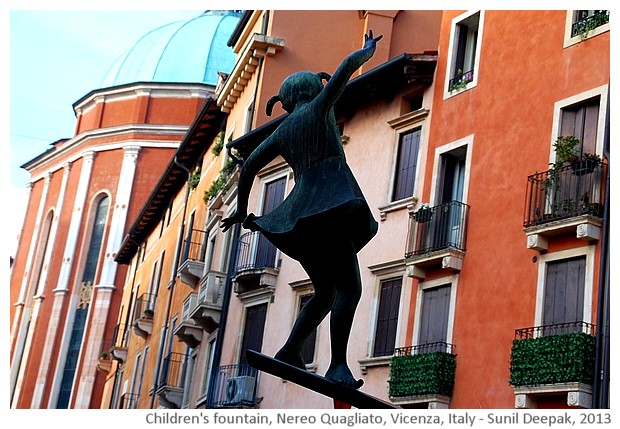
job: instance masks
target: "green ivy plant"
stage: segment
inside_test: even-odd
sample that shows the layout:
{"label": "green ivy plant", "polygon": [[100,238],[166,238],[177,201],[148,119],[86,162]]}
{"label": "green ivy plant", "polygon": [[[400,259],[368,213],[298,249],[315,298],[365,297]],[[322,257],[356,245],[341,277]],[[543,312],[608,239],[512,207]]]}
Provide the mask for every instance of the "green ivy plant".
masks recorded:
{"label": "green ivy plant", "polygon": [[207,204],[221,192],[225,187],[233,173],[235,166],[233,159],[229,159],[224,167],[219,173],[217,177],[211,184],[208,190],[204,191],[203,201]]}
{"label": "green ivy plant", "polygon": [[198,166],[192,173],[189,180],[189,185],[191,189],[195,189],[198,185],[200,181],[201,175],[201,166]]}
{"label": "green ivy plant", "polygon": [[454,381],[456,366],[456,355],[443,352],[429,353],[392,357],[390,369],[389,396],[396,397],[436,394],[451,397],[453,393]]}
{"label": "green ivy plant", "polygon": [[548,336],[536,338],[518,339],[513,341],[512,351],[510,363],[510,378],[509,383],[513,386],[527,386],[558,383],[579,382],[592,385],[593,381],[595,354],[595,337],[581,332],[577,332],[568,334]]}
{"label": "green ivy plant", "polygon": [[590,17],[578,23],[575,29],[575,35],[578,35],[582,41],[586,39],[589,35],[590,31],[609,22],[609,15],[607,10],[600,10]]}
{"label": "green ivy plant", "polygon": [[223,150],[224,144],[224,133],[222,130],[218,135],[215,142],[212,147],[211,150],[213,154],[213,155],[217,157],[221,152]]}

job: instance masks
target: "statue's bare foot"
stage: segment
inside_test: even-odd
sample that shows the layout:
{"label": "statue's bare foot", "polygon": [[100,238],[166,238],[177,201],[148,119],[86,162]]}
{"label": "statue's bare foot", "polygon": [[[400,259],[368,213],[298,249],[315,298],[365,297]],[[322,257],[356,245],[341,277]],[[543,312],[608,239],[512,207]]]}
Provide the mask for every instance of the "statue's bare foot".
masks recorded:
{"label": "statue's bare foot", "polygon": [[298,368],[301,369],[306,370],[306,366],[300,354],[295,352],[290,352],[283,348],[278,351],[274,357],[276,359]]}
{"label": "statue's bare foot", "polygon": [[359,389],[363,385],[364,381],[362,379],[356,380],[353,376],[349,368],[345,363],[340,364],[332,364],[328,370],[325,375],[326,378],[338,384],[351,388],[355,389]]}

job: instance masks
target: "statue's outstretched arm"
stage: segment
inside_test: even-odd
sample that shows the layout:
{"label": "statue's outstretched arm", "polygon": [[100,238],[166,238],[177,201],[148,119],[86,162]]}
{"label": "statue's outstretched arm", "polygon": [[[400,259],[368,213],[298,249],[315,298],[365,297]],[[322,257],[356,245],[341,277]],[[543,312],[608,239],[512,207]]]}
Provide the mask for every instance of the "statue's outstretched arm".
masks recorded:
{"label": "statue's outstretched arm", "polygon": [[278,156],[277,145],[275,141],[275,134],[274,134],[261,143],[248,157],[243,163],[239,176],[237,192],[237,210],[229,217],[222,220],[220,226],[225,233],[233,224],[243,222],[247,216],[248,201],[254,178],[261,169]]}
{"label": "statue's outstretched arm", "polygon": [[327,108],[332,107],[344,89],[348,81],[354,72],[373,56],[376,49],[376,43],[384,36],[380,35],[374,38],[372,30],[369,30],[369,33],[364,35],[365,41],[363,48],[348,55],[341,63],[332,77],[327,83],[319,96],[322,98],[322,102],[327,104]]}

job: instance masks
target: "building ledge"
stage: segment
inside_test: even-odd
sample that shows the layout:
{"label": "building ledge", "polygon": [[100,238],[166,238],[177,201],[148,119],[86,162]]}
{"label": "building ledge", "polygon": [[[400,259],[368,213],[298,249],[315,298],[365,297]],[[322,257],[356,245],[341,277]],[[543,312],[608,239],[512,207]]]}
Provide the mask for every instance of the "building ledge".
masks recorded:
{"label": "building ledge", "polygon": [[422,280],[422,279],[426,278],[426,270],[430,268],[439,268],[455,272],[460,272],[462,268],[462,265],[465,253],[464,251],[449,248],[425,254],[413,256],[406,259],[406,272],[408,276]]}
{"label": "building ledge", "polygon": [[188,285],[194,289],[202,276],[204,268],[204,262],[202,261],[188,259],[178,268],[178,276],[182,282]]}
{"label": "building ledge", "polygon": [[192,323],[187,321],[184,321],[175,329],[174,334],[178,337],[180,341],[186,344],[191,348],[195,348],[201,343],[203,331],[202,331],[201,327],[197,326]]}
{"label": "building ledge", "polygon": [[592,386],[582,383],[574,382],[572,383],[566,383],[548,384],[533,386],[522,386],[513,388],[515,395],[515,408],[522,409],[537,408],[536,398],[541,396],[560,395],[566,394],[566,402],[568,406],[582,408],[592,408]]}
{"label": "building ledge", "polygon": [[122,364],[126,360],[128,351],[129,350],[125,347],[119,347],[115,346],[110,350],[110,354],[112,358],[118,361]]}
{"label": "building ledge", "polygon": [[447,396],[432,394],[428,395],[422,395],[399,397],[390,397],[391,402],[404,408],[418,408],[425,405],[427,406],[423,408],[434,409],[445,409],[449,408],[451,398]]}
{"label": "building ledge", "polygon": [[525,228],[525,232],[527,237],[527,248],[541,252],[547,251],[549,238],[558,235],[575,234],[577,238],[587,241],[597,241],[601,238],[602,223],[602,219],[591,215],[580,216],[551,222],[531,227]]}
{"label": "building ledge", "polygon": [[146,339],[150,336],[152,331],[153,323],[152,317],[149,318],[145,317],[140,317],[134,321],[133,326],[134,333],[142,338]]}
{"label": "building ledge", "polygon": [[167,386],[167,385],[158,389],[157,393],[160,404],[166,408],[171,409],[177,409],[181,408],[184,393],[184,389],[179,387]]}
{"label": "building ledge", "polygon": [[270,267],[265,267],[261,268],[257,268],[245,269],[238,271],[233,280],[234,282],[234,291],[238,294],[243,294],[256,289],[267,288],[275,288],[279,269]]}

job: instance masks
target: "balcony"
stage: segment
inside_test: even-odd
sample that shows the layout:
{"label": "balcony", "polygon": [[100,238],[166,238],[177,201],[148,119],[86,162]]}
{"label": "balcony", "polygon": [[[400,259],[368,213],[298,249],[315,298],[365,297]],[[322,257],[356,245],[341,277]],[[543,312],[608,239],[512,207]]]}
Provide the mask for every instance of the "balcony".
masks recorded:
{"label": "balcony", "polygon": [[527,248],[543,252],[547,250],[549,238],[558,235],[575,234],[577,238],[589,241],[596,241],[600,239],[604,204],[604,197],[605,179],[607,172],[607,164],[599,161],[591,160],[583,160],[581,165],[575,164],[556,169],[534,174],[528,177],[524,215],[524,230],[527,236]]}
{"label": "balcony", "polygon": [[390,365],[389,396],[391,401],[405,407],[448,408],[453,392],[456,364],[456,358],[453,345],[443,342],[436,342],[417,346],[401,348],[396,349]]}
{"label": "balcony", "polygon": [[135,409],[139,406],[138,405],[139,394],[125,393],[120,398],[119,405],[118,409]]}
{"label": "balcony", "polygon": [[181,258],[181,264],[178,269],[178,275],[182,282],[194,288],[195,288],[198,282],[203,275],[206,246],[205,237],[207,232],[196,229],[192,229],[184,241],[183,251]]}
{"label": "balcony", "polygon": [[279,268],[278,249],[258,232],[249,232],[240,236],[237,245],[237,254],[235,272],[233,280],[235,283],[235,292],[240,294],[262,288],[274,288]]}
{"label": "balcony", "polygon": [[193,292],[189,294],[185,299],[183,304],[181,321],[173,333],[178,337],[180,341],[185,343],[191,348],[197,347],[200,343],[202,339],[202,335],[203,331],[201,327],[200,328],[189,315],[193,312],[197,305],[198,297],[198,293]]}
{"label": "balcony", "polygon": [[512,348],[510,364],[510,382],[515,393],[515,408],[535,408],[537,397],[566,395],[566,401],[569,406],[590,408],[592,404],[592,387],[594,378],[595,350],[596,345],[595,326],[585,322],[571,322],[516,330]]}
{"label": "balcony", "polygon": [[468,83],[472,82],[474,79],[474,70],[470,70],[465,72],[459,73],[449,80],[448,92],[452,92],[466,87]]}
{"label": "balcony", "polygon": [[439,268],[456,272],[460,271],[465,253],[466,234],[469,206],[458,201],[452,201],[433,207],[424,206],[410,215],[409,226],[405,256],[407,267],[407,274],[412,277],[420,279],[425,279],[427,269]]}
{"label": "balcony", "polygon": [[109,353],[112,359],[117,360],[121,364],[126,361],[128,348],[127,347],[128,339],[130,331],[127,329],[125,324],[117,324],[114,329],[110,348]]}
{"label": "balcony", "polygon": [[172,352],[164,359],[160,379],[156,393],[158,395],[159,403],[166,408],[171,409],[176,409],[181,408],[184,394],[185,375],[186,367],[186,356],[181,353]]}
{"label": "balcony", "polygon": [[256,369],[246,364],[240,364],[238,365],[229,365],[221,366],[216,370],[217,372],[213,391],[210,397],[210,404],[207,408],[255,408],[260,401],[256,396],[257,383],[256,382],[258,373]]}
{"label": "balcony", "polygon": [[223,293],[226,280],[226,274],[215,271],[210,271],[203,279],[200,284],[196,305],[190,312],[190,316],[194,322],[208,333],[212,332],[219,326],[222,304]]}
{"label": "balcony", "polygon": [[154,310],[155,306],[155,295],[146,293],[144,293],[136,300],[134,308],[134,319],[132,325],[135,334],[145,339],[150,335],[152,331]]}
{"label": "balcony", "polygon": [[112,360],[109,351],[111,343],[111,340],[104,340],[100,351],[98,360],[97,365],[97,370],[101,371],[105,373],[110,373],[112,366]]}
{"label": "balcony", "polygon": [[588,36],[588,33],[596,28],[609,23],[609,10],[595,10],[594,13],[588,16],[588,11],[578,11],[584,14],[576,21],[572,24],[571,33],[571,37],[580,36],[584,38]]}

